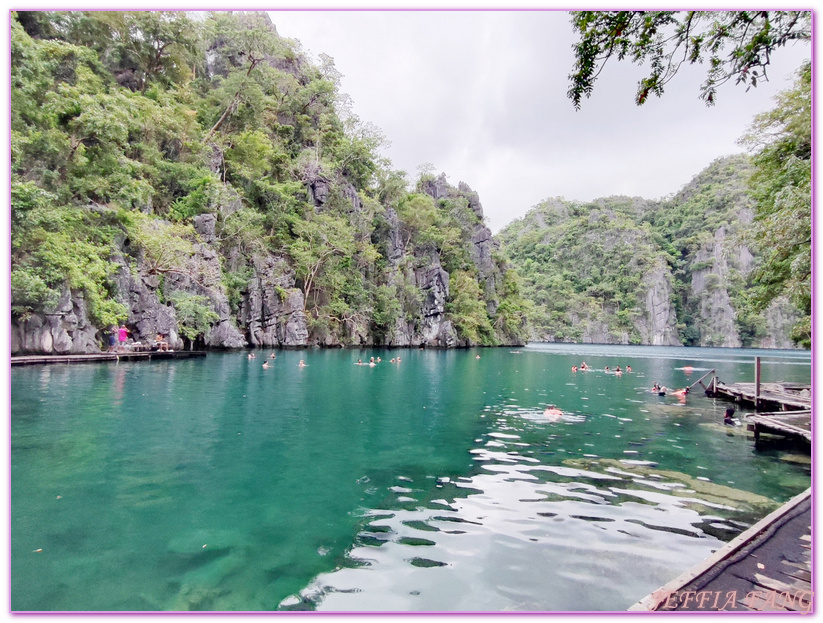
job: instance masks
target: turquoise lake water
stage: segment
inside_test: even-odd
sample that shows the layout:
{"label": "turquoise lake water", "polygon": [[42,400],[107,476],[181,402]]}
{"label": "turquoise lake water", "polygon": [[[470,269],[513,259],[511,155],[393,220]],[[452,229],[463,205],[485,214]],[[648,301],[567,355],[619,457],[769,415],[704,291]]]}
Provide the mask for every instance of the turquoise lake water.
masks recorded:
{"label": "turquoise lake water", "polygon": [[[280,351],[270,369],[261,369],[267,350],[248,361],[245,352],[211,353],[204,359],[22,367],[11,369],[11,610],[62,611],[228,610],[419,611],[620,611],[680,574],[811,483],[808,452],[782,441],[756,448],[745,430],[721,426],[725,403],[694,392],[683,401],[646,392],[655,381],[680,389],[715,367],[722,382],[753,382],[755,355],[761,355],[763,381],[811,382],[809,352],[614,346],[532,345],[524,348],[451,351],[377,349]],[[542,413],[551,402],[565,413],[555,422]],[[573,373],[570,367],[584,360],[599,371]],[[601,371],[606,365],[634,369],[618,377]],[[352,365],[373,356],[384,360],[375,367]]]}

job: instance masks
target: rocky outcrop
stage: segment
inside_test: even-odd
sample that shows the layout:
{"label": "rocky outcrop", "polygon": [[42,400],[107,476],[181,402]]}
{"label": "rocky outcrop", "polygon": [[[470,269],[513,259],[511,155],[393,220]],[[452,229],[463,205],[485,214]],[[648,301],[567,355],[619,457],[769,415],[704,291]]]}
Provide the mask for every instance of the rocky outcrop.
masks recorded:
{"label": "rocky outcrop", "polygon": [[760,348],[791,349],[797,348],[791,338],[791,331],[799,318],[799,314],[786,297],[779,297],[773,301],[763,314],[765,322],[763,330],[765,336],[760,338],[756,345]]}
{"label": "rocky outcrop", "polygon": [[700,345],[739,348],[741,343],[736,323],[736,314],[725,285],[730,273],[730,268],[725,249],[726,233],[725,227],[721,227],[716,232],[713,240],[701,246],[694,258],[695,265],[706,267],[693,269],[691,277],[691,296],[696,301],[700,322]]}
{"label": "rocky outcrop", "polygon": [[100,352],[102,347],[107,345],[105,332],[99,330],[89,321],[87,307],[82,291],[67,289],[63,292],[55,308],[47,313],[32,315],[24,320],[12,318],[10,330],[10,349],[12,354],[79,354]]}
{"label": "rocky outcrop", "polygon": [[643,282],[648,284],[645,300],[645,314],[636,320],[635,325],[640,335],[641,343],[650,345],[673,346],[680,345],[676,329],[676,311],[672,302],[671,274],[667,266],[660,263],[644,276]]}
{"label": "rocky outcrop", "polygon": [[427,346],[440,347],[454,347],[457,343],[457,337],[456,332],[451,322],[446,316],[446,305],[449,295],[449,274],[441,267],[437,261],[433,261],[429,267],[417,273],[418,286],[423,293],[424,297],[422,312],[421,337],[420,343]]}
{"label": "rocky outcrop", "polygon": [[136,341],[148,341],[154,339],[157,334],[163,334],[172,349],[181,349],[184,344],[178,333],[178,324],[173,306],[161,304],[159,292],[162,282],[159,276],[146,273],[139,265],[133,273],[127,258],[120,256],[113,259],[122,266],[115,276],[116,287],[119,294],[118,300],[126,305],[129,313],[126,323]]}
{"label": "rocky outcrop", "polygon": [[[390,346],[422,346],[446,348],[469,346],[468,342],[462,339],[447,310],[447,303],[450,299],[450,275],[441,263],[439,250],[429,246],[415,248],[395,210],[389,207],[383,214],[384,226],[382,236],[389,271],[388,284],[400,289],[409,284],[421,294],[413,312],[397,318],[384,343]],[[422,181],[418,189],[434,199],[440,210],[448,210],[452,218],[460,225],[465,245],[480,286],[487,312],[491,318],[496,314],[500,303],[499,292],[503,279],[503,272],[507,267],[494,255],[500,245],[483,222],[483,209],[476,192],[462,181],[456,189],[448,183],[445,174]],[[497,336],[502,343],[521,344],[522,338],[502,334]]]}
{"label": "rocky outcrop", "polygon": [[249,345],[265,347],[287,346],[291,347],[308,345],[307,317],[304,308],[304,299],[302,291],[296,288],[293,272],[284,258],[270,255],[254,258],[253,275],[250,280],[238,314],[239,323],[246,329],[246,339]]}

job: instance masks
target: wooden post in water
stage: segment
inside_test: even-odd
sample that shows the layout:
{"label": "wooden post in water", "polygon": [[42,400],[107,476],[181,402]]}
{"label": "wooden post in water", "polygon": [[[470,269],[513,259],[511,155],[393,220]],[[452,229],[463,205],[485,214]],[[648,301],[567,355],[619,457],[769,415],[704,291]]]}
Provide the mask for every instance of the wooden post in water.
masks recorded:
{"label": "wooden post in water", "polygon": [[760,394],[761,392],[761,361],[759,356],[755,356],[755,411],[759,411],[761,406]]}

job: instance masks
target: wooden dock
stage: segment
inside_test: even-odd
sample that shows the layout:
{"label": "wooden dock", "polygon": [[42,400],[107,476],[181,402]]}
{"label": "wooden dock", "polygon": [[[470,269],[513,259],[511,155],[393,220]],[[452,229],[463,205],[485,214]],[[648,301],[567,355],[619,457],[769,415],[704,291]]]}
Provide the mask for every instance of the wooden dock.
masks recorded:
{"label": "wooden dock", "polygon": [[140,352],[106,353],[69,355],[39,355],[11,357],[11,366],[17,366],[51,364],[65,364],[88,363],[149,360],[162,360],[194,358],[207,356],[207,352],[203,351],[146,351]]}
{"label": "wooden dock", "polygon": [[759,395],[755,383],[736,383],[728,385],[718,381],[714,387],[715,396],[733,400],[738,403],[752,405],[758,410],[811,410],[811,386],[785,383],[761,383]]}
{"label": "wooden dock", "polygon": [[811,444],[812,439],[811,422],[811,409],[801,411],[789,411],[748,415],[744,419],[747,425],[747,430],[754,432],[755,441],[757,442],[761,433],[766,433],[802,439]]}
{"label": "wooden dock", "polygon": [[713,611],[812,612],[811,525],[811,488],[788,502],[728,543],[703,562],[631,606],[629,611],[681,611],[706,612]]}
{"label": "wooden dock", "polygon": [[[689,387],[693,389],[698,383],[704,390],[707,396],[729,399],[741,404],[753,406],[756,411],[771,411],[810,410],[812,406],[812,389],[811,384],[807,384],[783,382],[761,382],[761,362],[760,357],[755,357],[755,377],[753,383],[738,383],[728,384],[721,382],[717,376],[716,369],[712,369],[697,380]],[[707,385],[703,382],[707,377],[711,377]]]}

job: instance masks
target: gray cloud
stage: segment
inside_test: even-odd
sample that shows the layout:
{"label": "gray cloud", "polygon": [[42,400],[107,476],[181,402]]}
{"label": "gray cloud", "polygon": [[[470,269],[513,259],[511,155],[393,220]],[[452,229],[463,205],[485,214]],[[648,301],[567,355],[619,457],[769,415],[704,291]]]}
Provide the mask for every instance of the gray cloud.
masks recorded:
{"label": "gray cloud", "polygon": [[343,74],[341,89],[353,98],[355,114],[381,128],[391,143],[385,154],[413,179],[419,164],[430,161],[454,183],[463,180],[479,193],[490,225],[495,232],[544,198],[558,196],[583,201],[616,193],[656,198],[675,192],[715,158],[743,151],[736,143],[756,114],[772,107],[772,96],[789,86],[792,74],[810,53],[809,45],[796,45],[775,54],[770,81],[748,92],[732,84],[722,88],[717,105],[708,109],[698,98],[698,88],[706,69],[702,66],[687,68],[668,87],[663,97],[636,108],[632,98],[643,69],[626,62],[609,64],[596,85],[594,95],[576,112],[566,97],[575,37],[565,11],[271,11],[271,16],[282,36],[298,39],[311,54],[328,53]]}

